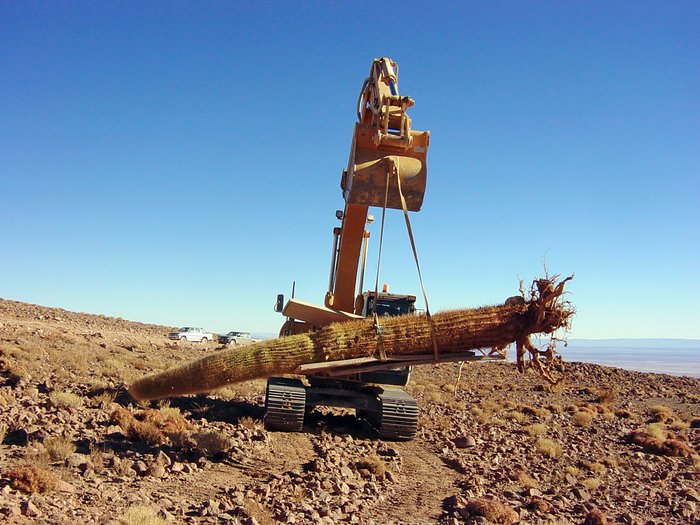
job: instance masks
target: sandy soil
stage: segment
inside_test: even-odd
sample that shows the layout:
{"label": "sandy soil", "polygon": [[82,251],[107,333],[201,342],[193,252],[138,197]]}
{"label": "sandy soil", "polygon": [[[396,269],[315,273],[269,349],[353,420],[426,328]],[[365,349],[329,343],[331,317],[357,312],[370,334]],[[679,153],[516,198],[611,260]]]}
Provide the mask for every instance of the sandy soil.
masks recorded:
{"label": "sandy soil", "polygon": [[681,525],[699,523],[700,379],[632,372],[588,364],[568,363],[568,380],[558,388],[547,387],[532,370],[522,376],[508,363],[465,364],[456,393],[457,364],[415,367],[409,391],[421,405],[420,433],[412,442],[382,442],[349,411],[322,409],[307,413],[304,433],[272,433],[262,428],[264,381],[246,382],[205,395],[180,398],[158,403],[135,404],[125,392],[125,385],[142,375],[216,351],[216,344],[202,345],[167,341],[169,328],[0,300],[0,521],[5,523],[140,524],[177,523],[310,523],[441,524],[472,523]]}

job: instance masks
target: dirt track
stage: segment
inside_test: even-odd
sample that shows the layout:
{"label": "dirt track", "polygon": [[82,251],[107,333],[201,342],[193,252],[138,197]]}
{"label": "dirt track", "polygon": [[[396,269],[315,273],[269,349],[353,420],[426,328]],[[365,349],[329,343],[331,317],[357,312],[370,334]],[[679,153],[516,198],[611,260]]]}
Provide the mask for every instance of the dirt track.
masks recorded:
{"label": "dirt track", "polygon": [[[6,429],[0,452],[0,518],[9,523],[389,523],[514,523],[514,513],[475,517],[473,500],[486,497],[511,507],[522,524],[582,524],[595,507],[612,523],[671,525],[699,522],[700,380],[633,372],[569,362],[569,380],[558,391],[547,388],[533,372],[520,376],[509,363],[465,365],[457,395],[453,393],[457,365],[416,367],[409,390],[422,406],[421,427],[416,441],[405,443],[381,442],[348,412],[325,410],[308,413],[303,434],[268,433],[261,426],[264,382],[246,382],[211,394],[137,406],[124,393],[123,386],[139,376],[214,352],[216,347],[169,342],[165,336],[169,328],[0,300],[0,430]],[[178,432],[148,438],[121,425],[112,415],[119,410],[142,417],[170,417],[168,424],[184,425]],[[17,466],[35,466],[52,479],[45,492],[19,491]],[[667,447],[654,449],[652,439]],[[633,439],[632,431],[645,429]]]}

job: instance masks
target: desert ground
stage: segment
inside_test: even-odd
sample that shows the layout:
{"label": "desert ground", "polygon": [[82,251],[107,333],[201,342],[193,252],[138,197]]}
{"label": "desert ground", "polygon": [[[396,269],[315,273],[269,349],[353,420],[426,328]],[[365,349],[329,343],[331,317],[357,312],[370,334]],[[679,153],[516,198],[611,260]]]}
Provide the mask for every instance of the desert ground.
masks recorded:
{"label": "desert ground", "polygon": [[269,524],[273,523],[450,524],[586,524],[683,525],[700,523],[700,379],[640,373],[582,363],[566,362],[567,379],[552,388],[531,369],[520,375],[510,362],[466,364],[456,385],[458,364],[416,366],[408,390],[422,407],[418,436],[411,442],[378,441],[372,429],[343,409],[315,409],[307,414],[303,433],[267,432],[263,426],[265,381],[260,380],[231,385],[208,394],[136,404],[125,390],[135,378],[216,352],[218,345],[172,342],[165,337],[171,327],[158,326],[0,299],[0,522],[11,524],[44,523],[153,525],[171,523]]}

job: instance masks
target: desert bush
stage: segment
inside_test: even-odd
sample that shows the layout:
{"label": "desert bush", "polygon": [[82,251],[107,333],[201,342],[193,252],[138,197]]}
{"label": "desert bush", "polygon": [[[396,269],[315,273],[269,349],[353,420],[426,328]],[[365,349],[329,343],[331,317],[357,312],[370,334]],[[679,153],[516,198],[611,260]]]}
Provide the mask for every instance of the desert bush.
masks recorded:
{"label": "desert bush", "polygon": [[536,480],[531,477],[526,471],[522,470],[518,470],[516,473],[516,481],[521,487],[526,488],[537,488],[538,484]]}
{"label": "desert bush", "polygon": [[229,452],[232,446],[232,442],[226,435],[219,431],[205,431],[193,433],[191,437],[195,442],[198,449],[210,456],[220,456]]}
{"label": "desert bush", "polygon": [[59,392],[55,391],[50,394],[49,398],[52,404],[53,405],[58,408],[76,408],[82,405],[82,398],[79,396],[71,392]]}
{"label": "desert bush", "polygon": [[621,410],[617,410],[613,413],[619,418],[626,419],[628,419],[633,417],[633,413],[628,410],[624,409],[619,409]]}
{"label": "desert bush", "polygon": [[602,481],[596,478],[587,478],[580,483],[585,487],[590,490],[594,490],[598,488],[599,488],[602,483]]}
{"label": "desert bush", "polygon": [[573,412],[572,421],[575,426],[582,427],[586,427],[590,425],[594,417],[590,412],[584,411]]}
{"label": "desert bush", "polygon": [[695,450],[685,443],[676,439],[667,439],[663,440],[656,437],[644,430],[637,430],[627,435],[630,442],[639,446],[646,452],[659,455],[688,457],[696,454]]}
{"label": "desert bush", "polygon": [[238,419],[238,424],[242,427],[250,430],[254,430],[262,428],[262,424],[261,420],[253,418],[249,416],[245,416]]}
{"label": "desert bush", "polygon": [[49,471],[34,465],[24,465],[15,468],[9,472],[8,476],[11,485],[15,490],[19,490],[26,493],[39,493],[51,490],[55,487],[57,481],[54,475]]}
{"label": "desert bush", "polygon": [[365,469],[376,476],[383,476],[386,471],[386,467],[385,463],[379,455],[375,454],[369,454],[363,459],[359,461],[355,464],[357,470]]}
{"label": "desert bush", "polygon": [[524,427],[525,432],[529,435],[533,437],[540,436],[546,434],[547,430],[546,426],[540,423],[537,423]]}
{"label": "desert bush", "polygon": [[553,458],[561,456],[562,452],[562,447],[557,443],[549,439],[545,438],[538,438],[534,446],[540,451],[546,455]]}
{"label": "desert bush", "polygon": [[670,428],[673,430],[678,431],[684,431],[689,429],[690,427],[690,423],[679,419],[674,421],[670,424]]}
{"label": "desert bush", "polygon": [[662,441],[668,438],[668,433],[663,423],[652,423],[645,428],[646,432],[655,438]]}
{"label": "desert bush", "polygon": [[521,412],[517,411],[511,411],[504,414],[504,417],[511,420],[521,423],[525,422],[527,420],[527,416]]}
{"label": "desert bush", "polygon": [[605,472],[606,468],[603,464],[596,462],[586,460],[582,460],[580,463],[582,466],[591,472],[596,473],[601,473]]}
{"label": "desert bush", "polygon": [[581,469],[575,466],[571,465],[567,465],[565,468],[565,472],[575,477],[581,477],[583,473]]}
{"label": "desert bush", "polygon": [[115,390],[106,390],[93,397],[93,401],[96,406],[104,409],[110,407],[111,403],[115,402],[117,394]]}
{"label": "desert bush", "polygon": [[163,444],[166,440],[166,436],[157,426],[152,423],[148,422],[135,421],[128,427],[127,436],[134,441],[139,441],[152,446]]}
{"label": "desert bush", "polygon": [[76,448],[72,441],[60,436],[50,436],[43,440],[43,444],[51,460],[56,461],[63,461],[75,452]]}
{"label": "desert bush", "polygon": [[477,498],[468,501],[465,506],[465,510],[472,516],[480,516],[493,523],[499,525],[511,525],[519,521],[519,515],[513,508],[508,505],[495,500],[484,498]]}
{"label": "desert bush", "polygon": [[1,446],[7,434],[7,429],[8,431],[7,425],[3,423],[0,423],[0,446]]}
{"label": "desert bush", "polygon": [[652,421],[660,423],[663,423],[669,420],[674,419],[674,413],[670,408],[663,405],[655,405],[649,408],[652,415]]}
{"label": "desert bush", "polygon": [[135,506],[130,508],[121,516],[120,520],[126,525],[166,525],[166,521],[159,517],[156,511],[146,506]]}
{"label": "desert bush", "polygon": [[617,401],[618,395],[614,388],[601,388],[596,391],[595,400],[598,403],[609,405],[614,403]]}
{"label": "desert bush", "polygon": [[528,415],[532,416],[537,419],[546,419],[550,417],[551,413],[547,409],[539,408],[527,405],[521,405],[519,409],[522,413]]}
{"label": "desert bush", "polygon": [[583,525],[608,525],[608,521],[605,515],[599,510],[594,508],[588,512],[582,524]]}

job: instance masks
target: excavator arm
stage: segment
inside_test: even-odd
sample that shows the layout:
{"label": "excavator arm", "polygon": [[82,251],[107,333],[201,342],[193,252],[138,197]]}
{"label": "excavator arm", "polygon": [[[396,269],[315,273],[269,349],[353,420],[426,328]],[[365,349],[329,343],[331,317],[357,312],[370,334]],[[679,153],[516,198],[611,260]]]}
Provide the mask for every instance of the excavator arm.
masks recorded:
{"label": "excavator arm", "polygon": [[402,209],[397,177],[401,177],[401,189],[409,211],[418,211],[421,207],[425,191],[427,175],[427,154],[430,132],[413,130],[407,110],[415,104],[412,98],[399,96],[398,79],[398,65],[389,58],[378,58],[373,61],[369,75],[364,82],[358,98],[358,121],[355,125],[348,165],[341,178],[341,187],[346,204],[340,230],[336,229],[329,287],[325,300],[326,307],[358,314],[360,309],[356,302],[356,290],[358,271],[365,253],[369,233],[365,229],[369,206],[385,207],[395,209]]}

